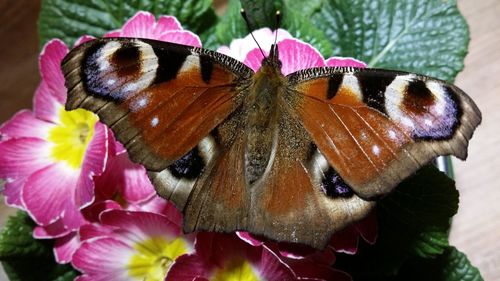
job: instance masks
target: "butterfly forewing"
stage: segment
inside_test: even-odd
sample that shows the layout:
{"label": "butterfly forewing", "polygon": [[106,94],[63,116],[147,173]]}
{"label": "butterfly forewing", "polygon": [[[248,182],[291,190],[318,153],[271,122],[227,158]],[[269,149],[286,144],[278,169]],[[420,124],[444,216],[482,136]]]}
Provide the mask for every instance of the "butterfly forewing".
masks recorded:
{"label": "butterfly forewing", "polygon": [[289,98],[291,105],[300,117],[301,122],[329,163],[352,188],[363,198],[371,198],[387,193],[406,177],[438,155],[452,154],[462,159],[466,157],[467,145],[473,131],[481,121],[480,112],[470,98],[458,88],[445,82],[432,78],[409,73],[388,70],[345,68],[317,68],[305,70],[289,75],[291,95],[301,98]]}
{"label": "butterfly forewing", "polygon": [[79,46],[68,55],[61,66],[66,75],[68,94],[67,109],[84,108],[95,112],[115,133],[117,137],[126,147],[132,159],[142,164],[150,170],[160,171],[187,153],[241,104],[241,88],[246,87],[244,82],[253,72],[242,64],[230,58],[204,49],[144,39],[109,38],[95,40]]}

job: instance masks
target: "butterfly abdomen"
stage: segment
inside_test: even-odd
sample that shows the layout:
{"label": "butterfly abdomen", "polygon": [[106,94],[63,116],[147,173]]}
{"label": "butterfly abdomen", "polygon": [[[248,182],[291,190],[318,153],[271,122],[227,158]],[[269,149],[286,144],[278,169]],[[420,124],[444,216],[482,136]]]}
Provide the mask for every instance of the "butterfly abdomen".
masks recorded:
{"label": "butterfly abdomen", "polygon": [[272,157],[273,146],[276,146],[279,113],[278,106],[278,101],[281,91],[283,91],[286,80],[278,68],[271,66],[263,66],[254,76],[252,85],[248,96],[244,103],[244,107],[247,113],[247,120],[245,129],[246,133],[245,164],[245,176],[248,184],[252,184],[257,180],[262,177]]}

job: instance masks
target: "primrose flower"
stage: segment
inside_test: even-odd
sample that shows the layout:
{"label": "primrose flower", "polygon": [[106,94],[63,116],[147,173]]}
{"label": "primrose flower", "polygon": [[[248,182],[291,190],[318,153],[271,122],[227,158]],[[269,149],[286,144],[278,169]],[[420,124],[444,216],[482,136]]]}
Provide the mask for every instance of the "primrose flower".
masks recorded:
{"label": "primrose flower", "polygon": [[73,256],[72,265],[84,274],[77,278],[78,281],[90,280],[97,281],[101,280],[109,281],[114,280],[118,281],[137,280],[162,281],[174,262],[179,256],[193,252],[193,244],[191,236],[182,236],[181,226],[167,217],[162,215],[146,212],[138,212],[119,210],[109,210],[100,214],[100,224],[90,224],[83,226],[80,230],[80,236],[83,242]]}
{"label": "primrose flower", "polygon": [[[366,67],[365,63],[352,58],[336,57],[324,58],[319,51],[309,44],[295,38],[282,28],[272,32],[269,28],[262,28],[257,30],[253,31],[253,35],[259,43],[265,55],[269,55],[269,51],[276,38],[279,52],[279,58],[282,63],[282,73],[286,75],[302,69],[327,66],[348,66],[362,68]],[[359,237],[372,244],[376,241],[377,229],[376,220],[374,215],[370,215],[365,219],[332,236],[330,248],[338,252],[343,252],[352,254],[356,253]],[[262,53],[251,35],[247,35],[246,37],[233,40],[229,46],[223,46],[218,49],[218,52],[228,55],[242,62],[251,68],[256,71],[260,68],[263,58]],[[314,249],[293,244],[279,243],[278,249],[281,255],[288,258],[303,258],[312,255],[316,256],[319,254]],[[238,236],[245,241],[252,245],[256,246],[262,244],[261,240],[245,232],[239,232]],[[324,257],[330,257],[326,251],[320,254]],[[333,262],[334,257],[325,261],[331,260]]]}
{"label": "primrose flower", "polygon": [[79,210],[91,204],[94,199],[94,186],[93,177],[102,173],[107,158],[108,142],[108,131],[103,124],[99,123],[97,116],[90,112],[81,109],[69,112],[64,109],[66,94],[63,75],[60,69],[60,62],[69,50],[62,41],[55,39],[45,45],[39,58],[40,70],[42,80],[35,94],[33,111],[25,110],[19,112],[3,125],[0,129],[1,138],[0,149],[0,177],[7,180],[4,192],[7,204],[26,210],[38,225],[47,226],[59,221],[59,227],[68,230],[76,230],[85,220]]}
{"label": "primrose flower", "polygon": [[226,234],[204,233],[199,233],[196,238],[196,242],[195,246],[196,250],[195,254],[181,256],[174,263],[165,280],[168,281],[209,280],[213,281],[236,280],[254,281],[265,280],[296,280],[295,276],[288,266],[279,259],[274,253],[265,246],[253,247],[240,240],[234,235]]}

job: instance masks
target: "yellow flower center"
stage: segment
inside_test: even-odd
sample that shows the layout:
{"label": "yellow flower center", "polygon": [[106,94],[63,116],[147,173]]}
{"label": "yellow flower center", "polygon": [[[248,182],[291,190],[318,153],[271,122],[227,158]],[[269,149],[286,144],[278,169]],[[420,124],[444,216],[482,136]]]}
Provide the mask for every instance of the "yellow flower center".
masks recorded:
{"label": "yellow flower center", "polygon": [[58,161],[62,161],[67,163],[69,167],[76,169],[80,168],[82,163],[87,146],[93,136],[95,123],[98,121],[98,117],[94,114],[83,109],[79,109],[71,111],[66,111],[62,106],[59,112],[60,124],[49,131],[48,140],[54,144],[51,153],[52,158]]}
{"label": "yellow flower center", "polygon": [[128,270],[129,276],[145,281],[163,281],[171,265],[176,258],[188,252],[188,247],[186,242],[181,237],[170,241],[163,237],[154,237],[136,244],[134,247],[138,252],[129,259]]}
{"label": "yellow flower center", "polygon": [[257,281],[261,280],[255,272],[251,265],[246,260],[242,259],[233,259],[226,263],[225,263],[224,267],[216,271],[210,280],[211,281]]}

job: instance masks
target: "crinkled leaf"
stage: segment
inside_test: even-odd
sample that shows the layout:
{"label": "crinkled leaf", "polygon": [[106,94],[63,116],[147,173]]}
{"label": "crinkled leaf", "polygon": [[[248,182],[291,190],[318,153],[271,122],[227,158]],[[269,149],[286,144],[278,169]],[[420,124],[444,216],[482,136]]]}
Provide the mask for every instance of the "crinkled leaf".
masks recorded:
{"label": "crinkled leaf", "polygon": [[23,212],[17,212],[16,215],[9,217],[0,234],[0,260],[5,260],[11,258],[20,258],[32,255],[33,256],[39,256],[45,253],[47,246],[45,242],[46,241],[33,239],[32,232],[34,224],[28,216]]}
{"label": "crinkled leaf", "polygon": [[276,14],[275,16],[277,10],[280,10],[281,4],[280,0],[269,1],[271,0],[241,0],[241,5],[247,14],[247,18],[252,29],[257,29],[263,27],[268,27],[272,29],[276,29],[277,25]]}
{"label": "crinkled leaf", "polygon": [[8,276],[10,281],[69,281],[74,279],[77,275],[76,271],[68,265],[61,265],[56,263],[52,251],[52,242],[44,240],[37,240],[32,237],[32,232],[35,225],[33,221],[23,212],[19,212],[14,216],[10,216],[0,234],[0,260],[5,271]]}
{"label": "crinkled leaf", "polygon": [[354,57],[368,63],[369,67],[403,70],[425,74],[451,81],[463,67],[463,59],[466,54],[469,40],[468,26],[457,8],[456,0],[431,0],[427,1],[415,0],[402,1],[398,0],[373,0],[369,1],[359,0],[348,1],[340,0],[326,0],[321,10],[313,16],[313,22],[323,30],[334,47],[333,54],[340,56]]}
{"label": "crinkled leaf", "polygon": [[482,281],[483,279],[478,269],[472,265],[465,255],[453,247],[448,247],[440,256],[435,259],[425,259],[419,258],[411,260],[402,267],[398,275],[390,280],[403,280],[407,281],[416,280],[456,281]]}
{"label": "crinkled leaf", "polygon": [[451,218],[456,212],[458,208],[458,194],[453,181],[433,166],[429,165],[423,168],[412,177],[403,182],[388,196],[378,203],[377,212],[379,227],[379,234],[377,242],[374,246],[363,245],[356,256],[340,256],[338,263],[341,267],[345,267],[348,272],[355,272],[361,277],[376,274],[395,274],[405,260],[412,257],[433,258],[443,253],[448,248],[448,234]]}
{"label": "crinkled leaf", "polygon": [[[258,27],[267,26],[274,26],[276,21],[275,12],[280,9],[282,16],[281,28],[288,30],[291,35],[304,41],[312,45],[320,51],[325,56],[329,56],[332,52],[332,47],[329,41],[323,32],[311,23],[309,18],[305,17],[301,12],[288,7],[288,2],[278,1],[269,1],[274,3],[274,10],[266,5],[266,10],[258,10],[269,14],[264,16],[260,15],[261,20],[255,23]],[[240,14],[241,4],[236,0],[230,0],[226,13],[216,27],[216,33],[219,45],[228,45],[233,39],[243,37],[248,34],[247,28]],[[249,19],[255,16],[248,14]]]}
{"label": "crinkled leaf", "polygon": [[167,1],[145,0],[136,0],[132,1],[118,0],[45,0],[42,4],[39,22],[39,32],[41,46],[49,40],[53,38],[59,38],[71,46],[75,40],[82,35],[87,34],[95,36],[101,36],[108,31],[120,28],[126,20],[132,16],[138,11],[142,10],[151,12],[157,16],[162,15],[173,15],[177,17],[183,26],[196,33],[201,33],[215,24],[217,19],[211,5],[213,1],[207,0],[171,0]]}

